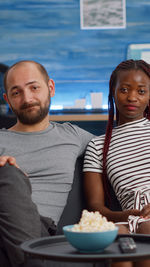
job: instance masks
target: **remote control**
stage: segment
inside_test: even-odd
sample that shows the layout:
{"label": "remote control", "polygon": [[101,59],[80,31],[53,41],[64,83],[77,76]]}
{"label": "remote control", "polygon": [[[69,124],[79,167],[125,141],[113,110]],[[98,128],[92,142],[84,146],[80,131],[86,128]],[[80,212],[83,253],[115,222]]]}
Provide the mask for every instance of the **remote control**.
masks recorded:
{"label": "remote control", "polygon": [[118,239],[120,250],[121,248],[122,253],[132,253],[136,252],[136,244],[134,240],[132,239],[134,238],[128,237],[121,237]]}

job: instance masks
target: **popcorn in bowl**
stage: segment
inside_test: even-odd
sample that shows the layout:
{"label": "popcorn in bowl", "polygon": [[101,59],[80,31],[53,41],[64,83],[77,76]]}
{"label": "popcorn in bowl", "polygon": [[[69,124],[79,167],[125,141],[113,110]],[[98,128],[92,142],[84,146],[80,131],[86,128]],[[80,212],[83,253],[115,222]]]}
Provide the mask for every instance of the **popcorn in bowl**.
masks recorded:
{"label": "popcorn in bowl", "polygon": [[74,224],[72,228],[70,230],[74,232],[100,232],[114,230],[116,227],[114,223],[110,221],[108,221],[106,217],[102,216],[98,211],[92,212],[86,211],[88,210],[83,210],[82,213],[82,215],[78,224]]}
{"label": "popcorn in bowl", "polygon": [[115,239],[118,233],[118,229],[113,222],[109,221],[103,216],[98,212],[88,212],[87,210],[83,210],[82,215],[80,221],[76,224],[63,226],[63,231],[66,238],[69,243],[76,249],[82,253],[99,253],[101,252],[111,244]]}

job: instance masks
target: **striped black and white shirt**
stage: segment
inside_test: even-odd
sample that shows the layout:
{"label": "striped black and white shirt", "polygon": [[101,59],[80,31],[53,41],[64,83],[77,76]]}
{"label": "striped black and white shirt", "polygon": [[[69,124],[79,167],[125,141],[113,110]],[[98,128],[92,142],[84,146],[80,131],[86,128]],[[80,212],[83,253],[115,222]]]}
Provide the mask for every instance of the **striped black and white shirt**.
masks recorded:
{"label": "striped black and white shirt", "polygon": [[[141,210],[143,206],[150,202],[150,121],[145,118],[136,121],[127,123],[114,128],[112,134],[111,140],[107,157],[107,174],[110,181],[123,210],[136,208]],[[104,141],[104,134],[91,140],[87,148],[85,156],[83,172],[87,172],[86,171],[102,173],[102,153]]]}

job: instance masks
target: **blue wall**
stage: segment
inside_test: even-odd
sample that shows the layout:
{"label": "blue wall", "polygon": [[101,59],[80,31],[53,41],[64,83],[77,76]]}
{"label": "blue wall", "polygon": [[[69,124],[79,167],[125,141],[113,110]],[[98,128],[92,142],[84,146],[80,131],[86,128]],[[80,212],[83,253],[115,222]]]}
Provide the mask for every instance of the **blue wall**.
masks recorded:
{"label": "blue wall", "polygon": [[56,84],[56,95],[52,100],[52,105],[73,105],[75,98],[86,97],[89,102],[89,92],[95,91],[102,91],[104,94],[103,104],[107,104],[108,82],[110,75],[116,65],[126,58],[128,45],[132,43],[150,43],[150,0],[126,0],[126,11],[127,25],[125,29],[97,30],[80,30],[80,4],[79,0],[24,0],[0,0],[0,62],[10,65],[19,60],[26,59],[36,60],[44,65],[48,71],[49,75],[53,78]]}

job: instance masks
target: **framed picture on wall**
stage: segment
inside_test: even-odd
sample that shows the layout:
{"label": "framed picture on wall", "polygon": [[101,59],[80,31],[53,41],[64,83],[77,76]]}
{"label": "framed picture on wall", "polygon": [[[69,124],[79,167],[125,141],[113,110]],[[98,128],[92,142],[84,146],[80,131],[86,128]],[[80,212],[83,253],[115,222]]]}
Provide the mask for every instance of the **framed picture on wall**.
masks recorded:
{"label": "framed picture on wall", "polygon": [[125,28],[126,26],[126,0],[80,0],[80,19],[81,29],[108,29],[121,28]]}

